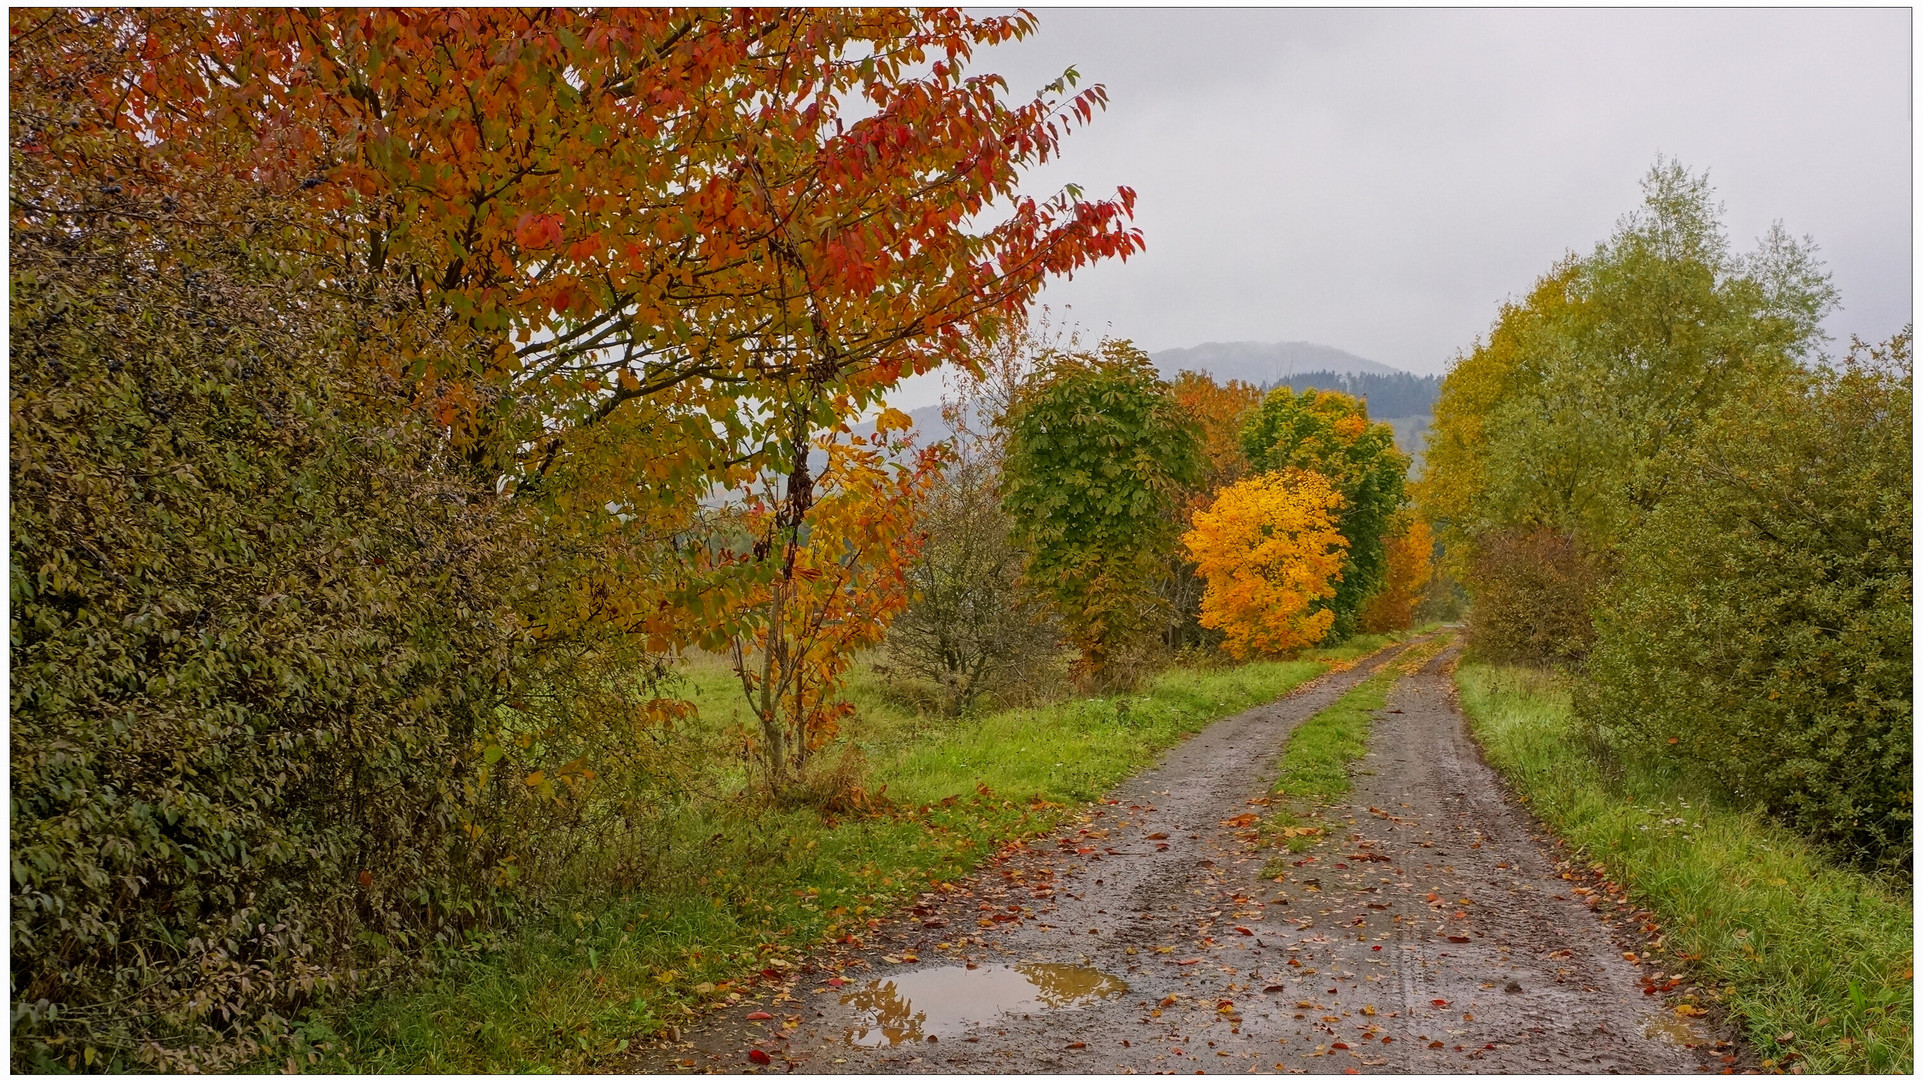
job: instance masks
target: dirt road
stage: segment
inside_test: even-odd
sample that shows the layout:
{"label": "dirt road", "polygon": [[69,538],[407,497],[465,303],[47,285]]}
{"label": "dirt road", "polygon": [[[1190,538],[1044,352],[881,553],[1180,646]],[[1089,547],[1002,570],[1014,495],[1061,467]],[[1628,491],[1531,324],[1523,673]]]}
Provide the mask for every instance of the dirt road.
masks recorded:
{"label": "dirt road", "polygon": [[1261,875],[1276,849],[1258,845],[1242,814],[1260,813],[1289,731],[1386,663],[1399,663],[1394,649],[1269,704],[1221,721],[1171,751],[1162,765],[1121,786],[1106,804],[947,892],[926,895],[911,916],[879,927],[865,946],[821,954],[784,989],[717,1013],[677,1042],[655,1045],[630,1063],[640,1070],[919,1072],[1695,1072],[1709,1069],[1708,1033],[1690,1028],[1646,985],[1656,970],[1625,958],[1626,943],[1588,905],[1479,756],[1448,689],[1453,647],[1400,679],[1376,721],[1349,800],[1324,818],[1341,827],[1277,881]]}

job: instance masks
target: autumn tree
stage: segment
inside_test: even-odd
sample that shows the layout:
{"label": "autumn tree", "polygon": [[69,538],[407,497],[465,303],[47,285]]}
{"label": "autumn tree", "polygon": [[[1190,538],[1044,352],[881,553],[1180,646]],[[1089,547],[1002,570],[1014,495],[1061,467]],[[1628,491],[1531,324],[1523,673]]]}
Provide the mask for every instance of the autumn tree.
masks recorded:
{"label": "autumn tree", "polygon": [[1224,648],[1239,659],[1280,653],[1325,639],[1337,617],[1326,601],[1335,596],[1347,542],[1337,529],[1343,497],[1323,476],[1300,469],[1287,469],[1258,474],[1223,488],[1209,507],[1194,513],[1192,528],[1181,537],[1205,584],[1200,617],[1201,625],[1225,632]]}
{"label": "autumn tree", "polygon": [[1626,755],[1681,763],[1745,804],[1763,806],[1850,863],[1907,874],[1913,848],[1913,370],[1908,330],[1882,346],[1858,346],[1842,361],[1770,383],[1718,409],[1667,470],[1676,495],[1660,503],[1623,547],[1622,570],[1596,600],[1595,645],[1576,702],[1579,715]]}
{"label": "autumn tree", "polygon": [[[1731,251],[1708,180],[1673,161],[1659,161],[1643,181],[1644,203],[1587,257],[1566,260],[1541,279],[1525,298],[1504,308],[1488,340],[1459,360],[1444,382],[1419,491],[1423,506],[1477,592],[1476,563],[1492,569],[1490,540],[1503,535],[1505,551],[1573,554],[1542,582],[1604,581],[1613,571],[1618,547],[1669,494],[1677,456],[1717,408],[1796,374],[1821,340],[1820,323],[1836,296],[1810,245],[1773,228],[1747,256]],[[1478,615],[1534,640],[1551,628],[1530,629],[1529,592],[1504,589],[1522,608]],[[1589,631],[1557,618],[1574,635],[1552,652],[1580,656]],[[1563,535],[1560,542],[1538,536],[1544,529]],[[1530,572],[1509,576],[1510,585],[1532,578]]]}
{"label": "autumn tree", "polygon": [[[1205,466],[1175,510],[1181,527],[1187,530],[1194,512],[1207,507],[1221,489],[1242,478],[1249,468],[1239,440],[1243,422],[1262,396],[1257,388],[1236,380],[1220,385],[1206,373],[1181,371],[1171,385],[1181,410],[1198,424]],[[1162,592],[1172,615],[1163,635],[1171,649],[1213,647],[1220,639],[1199,623],[1203,583],[1184,547],[1175,547],[1163,579]]]}
{"label": "autumn tree", "polygon": [[1331,633],[1340,638],[1357,630],[1362,607],[1383,584],[1388,562],[1383,538],[1403,500],[1409,458],[1396,448],[1390,424],[1369,422],[1366,403],[1341,392],[1310,389],[1299,394],[1286,385],[1270,391],[1246,421],[1240,439],[1251,468],[1264,471],[1299,469],[1322,474],[1343,497],[1338,525],[1346,542],[1342,575],[1328,604],[1335,615]]}
{"label": "autumn tree", "polygon": [[1410,507],[1405,507],[1394,516],[1385,540],[1386,566],[1383,586],[1365,603],[1359,624],[1364,631],[1382,632],[1406,629],[1413,625],[1416,608],[1433,576],[1434,535],[1427,522]]}
{"label": "autumn tree", "polygon": [[[890,437],[909,423],[901,413],[885,414],[872,440],[857,436],[850,445],[822,439],[825,465],[819,482],[823,497],[811,509],[806,540],[794,549],[791,572],[774,576],[743,601],[755,609],[750,632],[737,632],[728,649],[736,676],[756,719],[769,788],[778,797],[804,790],[812,757],[838,733],[854,707],[837,696],[854,656],[879,644],[893,619],[911,600],[909,573],[921,541],[919,519],[939,464],[937,451],[906,452]],[[746,536],[765,535],[764,521],[780,511],[774,498],[752,499],[740,512]]]}
{"label": "autumn tree", "polygon": [[[877,405],[903,375],[970,360],[960,343],[981,321],[1018,313],[1049,276],[1140,249],[1127,189],[1108,201],[1024,195],[1019,180],[1105,103],[1100,87],[1074,91],[1070,74],[1034,98],[1009,100],[1001,78],[969,71],[975,50],[1031,33],[1032,16],[976,18],[950,9],[784,13],[622,9],[607,11],[193,10],[16,15],[14,43],[34,42],[32,78],[79,88],[86,108],[55,137],[37,128],[25,142],[75,171],[103,168],[70,152],[76,130],[134,133],[141,148],[109,170],[147,191],[185,188],[209,169],[242,178],[305,209],[255,245],[309,262],[338,295],[367,298],[392,285],[417,302],[363,305],[363,361],[394,373],[405,395],[431,399],[477,472],[544,512],[558,544],[578,553],[525,616],[546,637],[611,622],[654,642],[724,643],[735,633],[707,616],[761,610],[732,602],[765,584],[736,566],[710,576],[676,560],[708,491],[780,478],[780,498],[753,550],[761,576],[793,574],[817,484],[810,461],[818,437]],[[462,347],[423,350],[424,321]]]}
{"label": "autumn tree", "polygon": [[1166,610],[1156,586],[1180,530],[1175,509],[1203,466],[1196,429],[1145,354],[1127,341],[1107,341],[1095,352],[1052,355],[1003,420],[1008,439],[1002,499],[1027,558],[1025,578],[1035,590],[1051,598],[1066,637],[1079,650],[1078,675],[1084,682],[1125,681],[1133,675],[1129,664],[1164,621]]}

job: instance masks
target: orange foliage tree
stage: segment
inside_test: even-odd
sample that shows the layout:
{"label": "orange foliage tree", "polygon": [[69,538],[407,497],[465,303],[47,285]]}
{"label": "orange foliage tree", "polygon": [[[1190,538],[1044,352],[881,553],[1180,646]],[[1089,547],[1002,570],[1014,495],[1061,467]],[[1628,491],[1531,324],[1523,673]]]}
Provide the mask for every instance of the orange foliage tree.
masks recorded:
{"label": "orange foliage tree", "polygon": [[[769,787],[776,794],[796,790],[803,782],[810,757],[836,734],[854,706],[835,697],[856,653],[879,645],[889,625],[913,598],[908,572],[923,542],[918,515],[939,472],[939,455],[933,447],[914,453],[890,435],[908,426],[905,415],[889,410],[881,419],[872,442],[857,435],[847,445],[825,438],[817,444],[827,460],[818,484],[822,497],[812,506],[805,537],[786,546],[779,572],[743,593],[728,652],[745,697],[758,722],[761,756]],[[759,547],[779,533],[780,504],[773,496],[751,500],[741,513],[741,526]]]}
{"label": "orange foliage tree", "polygon": [[[1107,101],[1100,86],[1076,91],[1071,73],[1029,99],[1011,95],[1002,77],[972,71],[975,50],[1030,34],[1031,14],[975,18],[956,9],[763,11],[744,9],[212,9],[16,11],[10,26],[18,78],[74,89],[66,116],[21,119],[18,146],[120,193],[195,189],[211,174],[234,180],[279,210],[271,219],[235,205],[231,224],[266,261],[300,265],[338,295],[363,298],[357,361],[382,370],[402,401],[433,408],[475,469],[545,516],[565,574],[535,592],[523,617],[537,636],[563,636],[588,623],[614,623],[657,645],[722,644],[736,635],[771,573],[793,590],[794,551],[817,499],[812,447],[878,405],[901,378],[949,363],[972,368],[969,337],[1024,308],[1048,277],[1141,249],[1130,189],[1087,200],[1074,188],[1036,199],[1019,182]],[[753,573],[679,560],[713,486],[750,487],[782,479]]]}
{"label": "orange foliage tree", "polygon": [[1405,508],[1397,514],[1384,541],[1386,552],[1386,568],[1383,586],[1364,606],[1361,616],[1361,626],[1365,631],[1378,632],[1405,629],[1412,625],[1416,606],[1433,573],[1432,563],[1434,535],[1426,520],[1411,509]]}
{"label": "orange foliage tree", "polygon": [[1280,652],[1322,640],[1336,618],[1326,601],[1334,596],[1347,544],[1336,527],[1343,498],[1320,474],[1291,469],[1259,474],[1224,488],[1210,507],[1194,514],[1192,529],[1182,538],[1206,584],[1201,605],[1201,625],[1225,632],[1224,648],[1239,659]]}
{"label": "orange foliage tree", "polygon": [[1171,385],[1180,409],[1199,426],[1205,470],[1193,490],[1189,511],[1205,506],[1220,489],[1242,478],[1249,466],[1241,444],[1241,431],[1247,415],[1261,400],[1261,391],[1252,385],[1234,379],[1220,385],[1205,373],[1181,371]]}

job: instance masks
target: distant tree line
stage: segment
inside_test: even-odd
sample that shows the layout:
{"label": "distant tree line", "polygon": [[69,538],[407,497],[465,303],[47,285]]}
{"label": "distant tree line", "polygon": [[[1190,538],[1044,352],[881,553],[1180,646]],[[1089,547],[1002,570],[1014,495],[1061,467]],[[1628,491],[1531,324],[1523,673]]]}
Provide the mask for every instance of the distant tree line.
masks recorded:
{"label": "distant tree line", "polygon": [[1442,376],[1419,375],[1403,372],[1384,374],[1361,372],[1354,373],[1319,370],[1299,374],[1267,385],[1264,390],[1287,386],[1299,394],[1308,389],[1330,390],[1343,393],[1366,402],[1370,413],[1377,418],[1388,419],[1432,414],[1442,386]]}

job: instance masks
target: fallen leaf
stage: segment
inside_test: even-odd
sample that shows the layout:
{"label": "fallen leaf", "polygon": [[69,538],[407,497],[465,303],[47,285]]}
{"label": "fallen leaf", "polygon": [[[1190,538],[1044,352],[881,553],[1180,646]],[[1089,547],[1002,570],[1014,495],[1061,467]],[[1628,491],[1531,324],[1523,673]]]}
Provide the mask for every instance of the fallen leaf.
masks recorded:
{"label": "fallen leaf", "polygon": [[757,1021],[773,1019],[772,1014],[764,1011],[757,1011],[747,1014],[745,1019],[751,1021]]}
{"label": "fallen leaf", "polygon": [[1235,931],[1246,936],[1253,936],[1255,932],[1246,927],[1238,925],[1234,927]]}
{"label": "fallen leaf", "polygon": [[754,1049],[749,1052],[748,1057],[754,1063],[760,1065],[767,1065],[771,1063],[771,1057],[764,1051],[760,1049]]}
{"label": "fallen leaf", "polygon": [[1432,999],[1431,1004],[1437,1008],[1443,1008],[1449,1006],[1450,1002],[1444,999]]}

